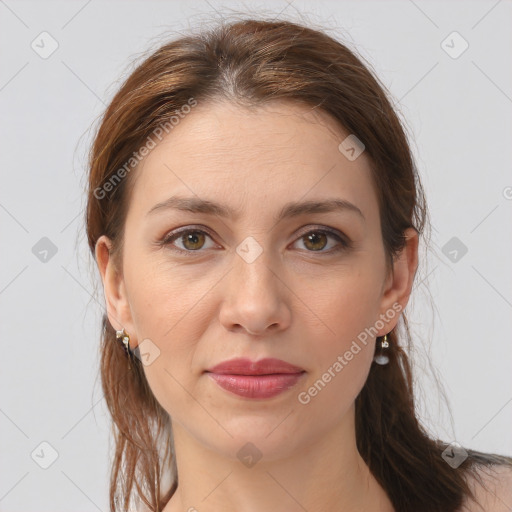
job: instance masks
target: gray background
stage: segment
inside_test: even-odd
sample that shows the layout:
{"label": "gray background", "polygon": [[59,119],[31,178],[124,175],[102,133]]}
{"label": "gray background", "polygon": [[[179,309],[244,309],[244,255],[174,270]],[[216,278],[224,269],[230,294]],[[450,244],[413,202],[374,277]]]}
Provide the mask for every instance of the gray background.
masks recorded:
{"label": "gray background", "polygon": [[[56,2],[0,0],[0,62],[1,168],[0,209],[1,241],[0,290],[2,360],[0,410],[0,511],[107,511],[109,440],[109,421],[98,378],[98,342],[103,293],[85,242],[83,220],[86,155],[93,125],[137,55],[179,32],[236,11],[265,13],[301,21],[298,11],[366,57],[393,95],[408,127],[432,214],[432,248],[423,258],[408,313],[417,345],[412,355],[417,364],[418,409],[429,431],[442,438],[485,451],[511,454],[512,387],[511,364],[512,253],[511,98],[511,1],[445,2],[408,1],[350,2],[331,1],[257,2],[188,2],[187,6],[171,1],[104,2],[99,0]],[[429,368],[430,361],[436,369],[451,407],[451,418]],[[46,30],[59,47],[45,59],[30,44],[51,50],[50,36],[39,36]],[[470,44],[460,56],[464,42],[451,32],[456,31]]]}

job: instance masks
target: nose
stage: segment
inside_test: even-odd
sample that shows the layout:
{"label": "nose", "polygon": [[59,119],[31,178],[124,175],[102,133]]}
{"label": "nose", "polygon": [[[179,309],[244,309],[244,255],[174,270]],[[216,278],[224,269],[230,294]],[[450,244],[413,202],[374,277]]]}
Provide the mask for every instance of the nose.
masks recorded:
{"label": "nose", "polygon": [[220,311],[220,323],[229,331],[244,331],[249,334],[257,336],[263,336],[271,332],[272,334],[285,329],[289,326],[291,319],[291,313],[289,305],[290,295],[289,289],[275,264],[271,265],[270,259],[264,250],[257,259],[249,263],[237,255],[235,255],[233,267],[224,280],[222,305]]}

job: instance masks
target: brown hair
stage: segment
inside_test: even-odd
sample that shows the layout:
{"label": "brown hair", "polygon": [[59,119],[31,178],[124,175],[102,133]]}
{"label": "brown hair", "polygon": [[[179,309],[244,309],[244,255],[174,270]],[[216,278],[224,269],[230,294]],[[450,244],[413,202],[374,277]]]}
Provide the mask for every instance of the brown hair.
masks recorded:
{"label": "brown hair", "polygon": [[[247,107],[256,107],[274,100],[297,102],[330,114],[344,130],[362,140],[372,163],[372,174],[378,197],[383,239],[388,265],[404,245],[404,231],[411,226],[423,235],[428,214],[423,191],[404,130],[383,86],[355,54],[344,45],[322,32],[288,21],[269,21],[249,19],[220,25],[195,35],[189,34],[162,46],[143,61],[126,80],[104,113],[90,153],[90,168],[86,225],[89,246],[93,256],[98,238],[105,234],[113,242],[111,256],[121,270],[124,222],[136,173],[134,154],[188,105],[222,99]],[[404,333],[400,336],[394,329],[388,336],[390,343],[390,363],[383,367],[374,364],[356,402],[356,436],[358,450],[377,480],[387,493],[397,512],[457,511],[466,496],[473,497],[465,476],[475,473],[476,462],[489,463],[509,461],[469,450],[469,456],[456,471],[444,461],[441,455],[447,444],[429,437],[416,417],[410,365],[406,354],[411,338],[406,316],[402,314]],[[167,488],[162,489],[162,472],[173,463],[171,420],[152,394],[139,360],[134,357],[129,371],[121,344],[116,342],[115,331],[104,313],[101,352],[101,376],[104,395],[113,420],[115,452],[111,474],[110,507],[112,511],[126,509],[135,484],[136,493],[152,511],[161,511],[177,487],[177,474]]]}

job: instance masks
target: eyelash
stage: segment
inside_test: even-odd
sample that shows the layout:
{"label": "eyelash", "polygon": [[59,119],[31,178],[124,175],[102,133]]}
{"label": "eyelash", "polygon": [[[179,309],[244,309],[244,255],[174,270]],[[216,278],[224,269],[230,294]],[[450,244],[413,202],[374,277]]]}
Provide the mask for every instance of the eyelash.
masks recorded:
{"label": "eyelash", "polygon": [[[197,253],[205,252],[201,249],[193,250],[187,250],[171,246],[173,242],[183,236],[190,233],[201,233],[205,234],[211,238],[213,238],[209,231],[204,229],[187,227],[167,234],[164,237],[159,243],[160,246],[165,246],[174,251],[191,257]],[[321,233],[335,238],[340,243],[336,248],[326,251],[320,250],[318,251],[306,250],[306,252],[324,254],[330,255],[341,251],[350,249],[352,246],[352,242],[346,237],[344,237],[338,232],[329,228],[323,227],[317,227],[301,234],[296,241],[301,239],[308,235]]]}

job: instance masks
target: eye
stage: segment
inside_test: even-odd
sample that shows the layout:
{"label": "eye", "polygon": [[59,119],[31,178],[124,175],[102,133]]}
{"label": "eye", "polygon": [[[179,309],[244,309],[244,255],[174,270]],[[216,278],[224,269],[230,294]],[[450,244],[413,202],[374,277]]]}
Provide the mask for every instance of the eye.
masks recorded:
{"label": "eye", "polygon": [[[316,229],[305,233],[294,243],[302,242],[308,252],[333,253],[350,247],[350,243],[346,240],[338,233],[328,229]],[[332,243],[330,250],[322,250],[329,245],[328,242],[329,238],[338,242],[338,245],[334,244],[334,248],[332,248]]]}
{"label": "eye", "polygon": [[[179,252],[196,252],[203,248],[204,248],[205,241],[208,237],[211,241],[211,236],[203,230],[197,229],[185,229],[177,232],[169,233],[162,241],[162,245],[170,246],[174,244],[175,240],[183,245],[176,248],[172,247],[170,248]],[[211,246],[205,248],[213,248]]]}

